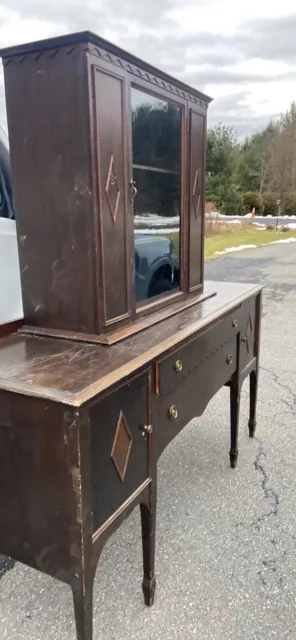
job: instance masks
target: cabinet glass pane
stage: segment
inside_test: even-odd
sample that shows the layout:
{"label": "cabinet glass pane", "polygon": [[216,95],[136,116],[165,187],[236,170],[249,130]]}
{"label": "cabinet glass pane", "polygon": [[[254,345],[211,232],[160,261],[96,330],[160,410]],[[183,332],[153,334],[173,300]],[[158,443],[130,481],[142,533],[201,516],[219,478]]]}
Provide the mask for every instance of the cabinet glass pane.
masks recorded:
{"label": "cabinet glass pane", "polygon": [[181,126],[182,114],[181,109],[172,104],[132,87],[131,97],[132,109],[132,142],[134,194],[135,283],[136,301],[141,303],[156,296],[166,296],[170,293],[179,289],[179,257],[181,202]]}

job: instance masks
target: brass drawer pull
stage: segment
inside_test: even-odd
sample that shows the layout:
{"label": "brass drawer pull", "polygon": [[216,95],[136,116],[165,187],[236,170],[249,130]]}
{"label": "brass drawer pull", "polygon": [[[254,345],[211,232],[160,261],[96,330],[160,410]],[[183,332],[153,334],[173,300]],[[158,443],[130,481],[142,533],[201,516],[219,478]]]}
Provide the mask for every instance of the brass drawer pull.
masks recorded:
{"label": "brass drawer pull", "polygon": [[175,370],[178,372],[182,371],[183,367],[181,360],[177,360],[175,364]]}
{"label": "brass drawer pull", "polygon": [[169,409],[168,413],[170,420],[177,419],[178,415],[178,412],[176,407],[174,406],[176,405],[172,405]]}
{"label": "brass drawer pull", "polygon": [[152,432],[152,425],[145,425],[142,430],[142,435],[145,436],[146,436],[146,434],[150,435]]}
{"label": "brass drawer pull", "polygon": [[236,319],[234,319],[232,323],[232,325],[235,329],[236,328],[238,327],[238,323]]}
{"label": "brass drawer pull", "polygon": [[226,359],[227,364],[231,364],[233,359],[232,357],[233,356],[229,354]]}

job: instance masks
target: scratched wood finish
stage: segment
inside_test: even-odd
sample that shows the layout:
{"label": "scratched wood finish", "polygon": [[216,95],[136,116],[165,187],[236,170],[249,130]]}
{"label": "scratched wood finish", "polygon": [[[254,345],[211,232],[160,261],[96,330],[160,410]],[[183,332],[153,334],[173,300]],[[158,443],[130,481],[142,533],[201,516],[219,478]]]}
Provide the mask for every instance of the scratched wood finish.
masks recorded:
{"label": "scratched wood finish", "polygon": [[[224,314],[233,313],[246,299],[254,297],[260,290],[259,286],[233,283],[215,283],[217,295],[166,320],[110,348],[103,346],[71,341],[36,337],[19,334],[0,340],[0,385],[4,388],[28,394],[46,397],[75,406],[79,406],[113,384],[147,364],[167,351],[198,332],[222,319]],[[207,285],[212,288],[213,282]]]}
{"label": "scratched wood finish", "polygon": [[27,57],[23,63],[9,65],[5,77],[5,85],[13,186],[16,214],[24,313],[25,322],[29,324],[96,333],[97,329],[96,286],[96,272],[94,235],[93,191],[89,145],[90,133],[89,117],[85,99],[88,91],[87,68],[87,58],[77,48],[71,55],[55,56]]}

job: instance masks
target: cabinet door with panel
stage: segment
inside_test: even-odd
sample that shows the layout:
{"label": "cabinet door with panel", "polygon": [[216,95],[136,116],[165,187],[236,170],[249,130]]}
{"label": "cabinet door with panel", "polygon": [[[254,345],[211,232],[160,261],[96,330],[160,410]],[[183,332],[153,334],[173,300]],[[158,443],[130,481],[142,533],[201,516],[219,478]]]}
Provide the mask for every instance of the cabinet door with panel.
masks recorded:
{"label": "cabinet door with panel", "polygon": [[91,481],[94,533],[122,506],[124,502],[150,478],[151,433],[149,428],[151,420],[151,390],[150,371],[148,370],[131,379],[119,388],[113,390],[90,409],[90,431]]}
{"label": "cabinet door with panel", "polygon": [[131,204],[129,194],[130,164],[129,160],[127,115],[128,103],[128,82],[126,74],[107,65],[101,66],[93,65],[92,70],[94,102],[93,100],[95,139],[97,195],[98,201],[98,225],[100,268],[102,285],[101,294],[101,332],[105,331],[108,326],[131,317],[132,311],[132,221],[130,213]]}
{"label": "cabinet door with panel", "polygon": [[205,194],[204,185],[205,157],[205,133],[206,125],[205,116],[201,114],[193,108],[189,108],[189,173],[188,177],[189,183],[188,203],[189,205],[189,290],[192,291],[202,289],[203,285],[203,248],[204,242],[203,231],[204,209]]}

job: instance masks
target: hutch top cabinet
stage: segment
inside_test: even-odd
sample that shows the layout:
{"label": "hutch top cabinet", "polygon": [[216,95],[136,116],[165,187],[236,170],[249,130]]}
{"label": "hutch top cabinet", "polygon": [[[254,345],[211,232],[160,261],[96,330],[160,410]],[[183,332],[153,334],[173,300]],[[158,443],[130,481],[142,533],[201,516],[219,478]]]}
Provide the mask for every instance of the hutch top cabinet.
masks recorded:
{"label": "hutch top cabinet", "polygon": [[209,98],[89,32],[76,34],[11,48],[0,52],[3,58],[14,195],[16,213],[25,326],[23,331],[111,344],[203,298],[203,235],[206,114]]}

